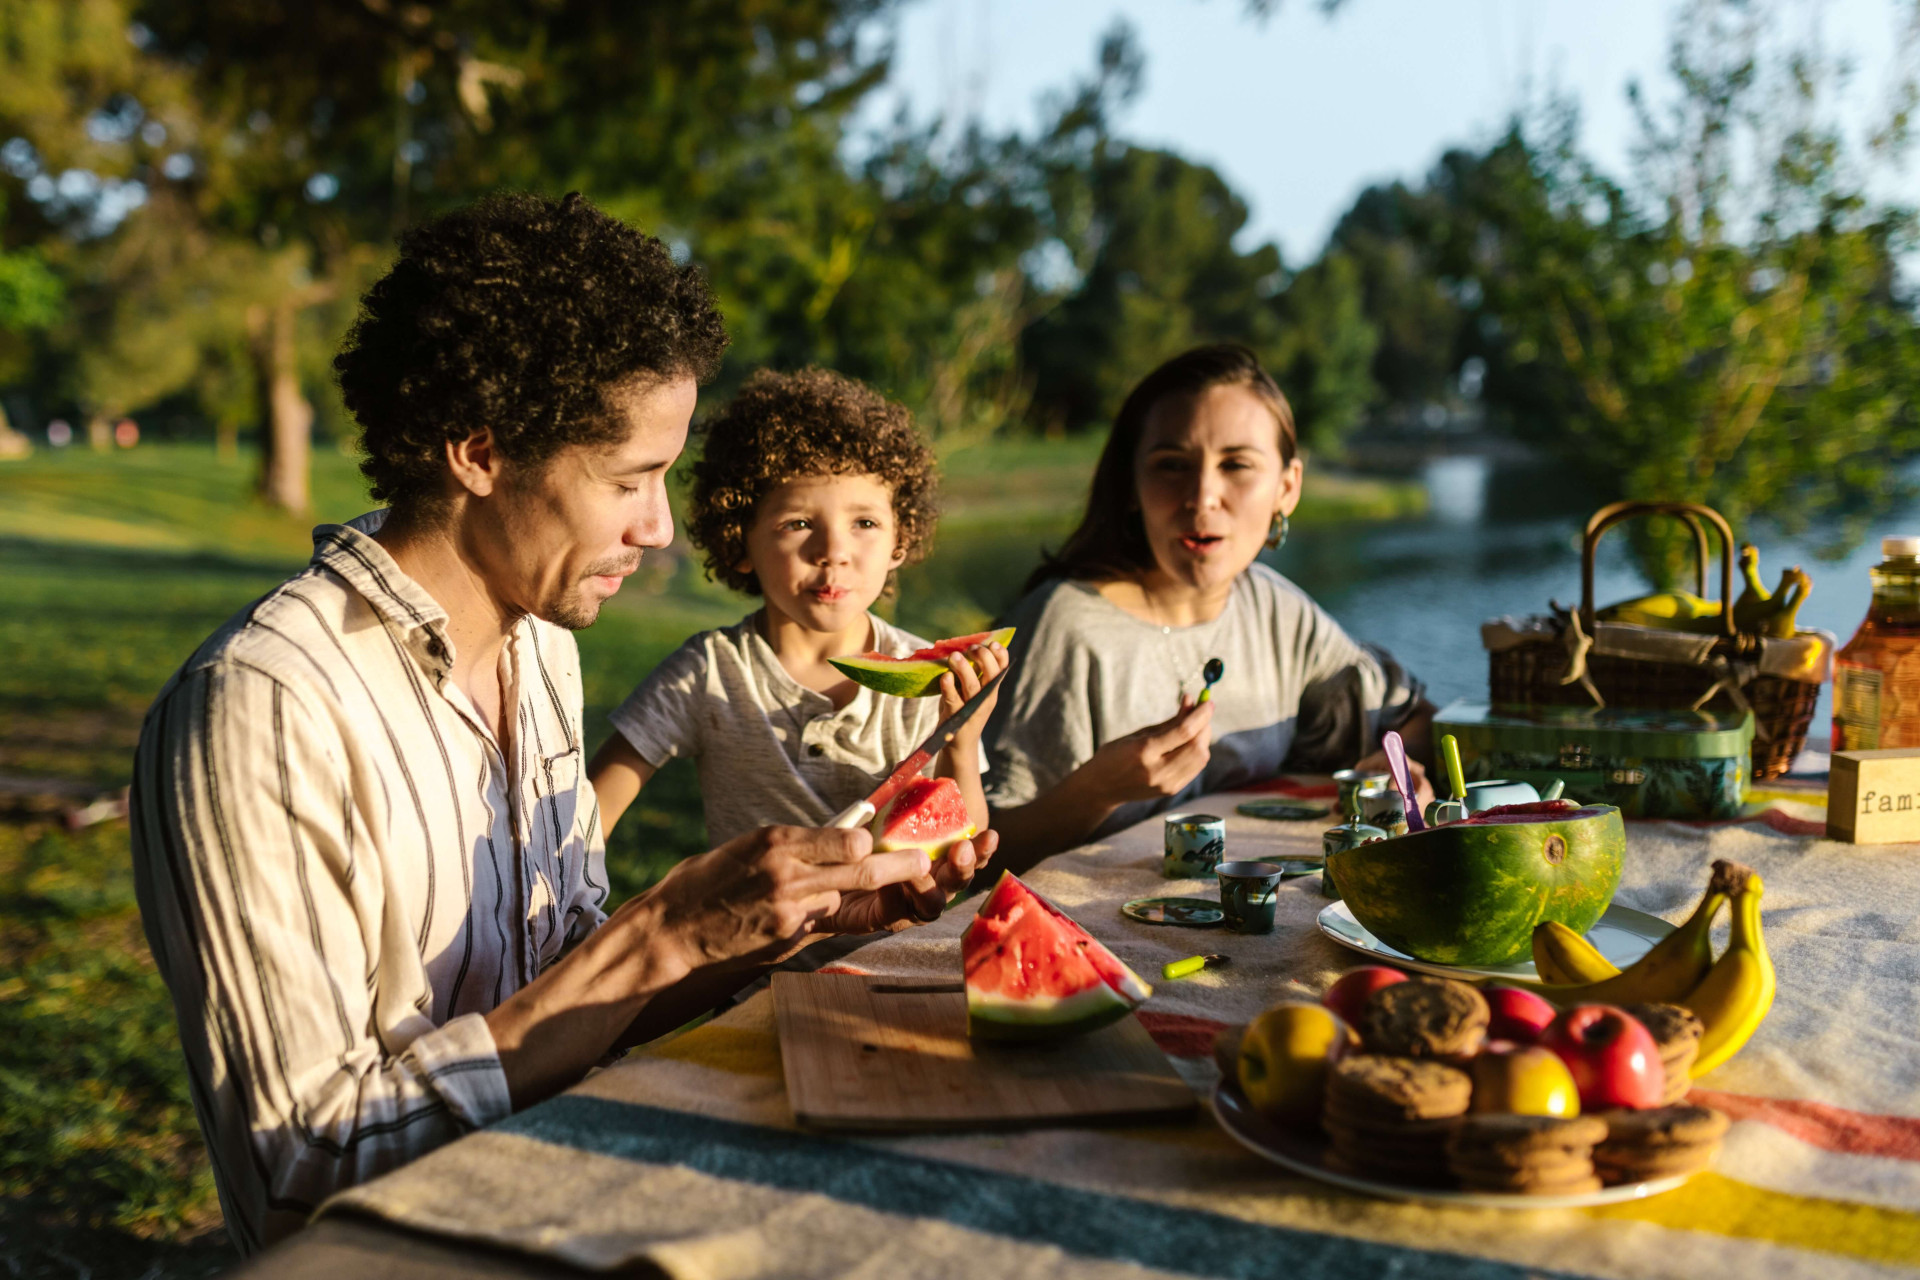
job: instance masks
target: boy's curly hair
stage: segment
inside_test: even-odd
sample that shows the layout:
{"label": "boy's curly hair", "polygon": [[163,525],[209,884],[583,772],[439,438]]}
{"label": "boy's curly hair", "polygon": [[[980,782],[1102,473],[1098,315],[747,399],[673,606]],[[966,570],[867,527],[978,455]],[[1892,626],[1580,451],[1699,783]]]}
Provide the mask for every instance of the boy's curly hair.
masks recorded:
{"label": "boy's curly hair", "polygon": [[565,446],[616,441],[623,427],[608,412],[606,394],[638,379],[712,378],[729,341],[716,302],[699,268],[676,264],[663,243],[628,227],[574,193],[559,201],[525,194],[493,196],[402,233],[398,261],[368,292],[334,366],[346,405],[361,426],[362,468],[374,496],[404,510],[435,498],[445,466],[445,445],[482,425],[490,427],[504,454],[517,464],[537,468]]}
{"label": "boy's curly hair", "polygon": [[690,539],[705,552],[707,575],[750,595],[762,593],[756,574],[738,568],[747,558],[747,536],[760,501],[781,483],[808,476],[871,474],[891,488],[897,546],[909,564],[921,560],[929,548],[937,516],[935,462],[907,409],[854,380],[829,371],[811,368],[789,375],[761,370],[701,428],[706,439],[702,457],[692,468],[693,484],[688,519]]}

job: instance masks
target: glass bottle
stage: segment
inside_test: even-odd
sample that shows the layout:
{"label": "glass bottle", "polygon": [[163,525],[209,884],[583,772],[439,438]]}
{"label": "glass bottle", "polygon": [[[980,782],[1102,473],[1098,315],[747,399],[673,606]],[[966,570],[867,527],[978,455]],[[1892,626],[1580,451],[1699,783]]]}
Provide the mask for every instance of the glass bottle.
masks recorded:
{"label": "glass bottle", "polygon": [[1874,596],[1865,620],[1835,659],[1832,750],[1920,747],[1920,537],[1889,537],[1882,539],[1883,562],[1870,570]]}

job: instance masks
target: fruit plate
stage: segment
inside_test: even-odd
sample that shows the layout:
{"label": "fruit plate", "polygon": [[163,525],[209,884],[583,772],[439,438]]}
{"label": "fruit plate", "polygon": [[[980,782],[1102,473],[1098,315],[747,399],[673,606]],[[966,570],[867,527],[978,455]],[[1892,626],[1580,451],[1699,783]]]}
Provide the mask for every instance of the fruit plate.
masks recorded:
{"label": "fruit plate", "polygon": [[1688,1174],[1608,1187],[1593,1192],[1555,1196],[1454,1190],[1393,1183],[1342,1172],[1326,1167],[1324,1139],[1280,1127],[1258,1115],[1236,1089],[1223,1081],[1216,1085],[1211,1097],[1212,1112],[1227,1134],[1251,1151],[1297,1173],[1350,1191],[1390,1199],[1479,1208],[1534,1210],[1584,1207],[1638,1200],[1677,1188],[1687,1180]]}
{"label": "fruit plate", "polygon": [[[1496,979],[1511,978],[1538,980],[1532,960],[1508,966],[1451,966],[1418,960],[1384,944],[1356,920],[1345,901],[1336,901],[1320,911],[1317,922],[1322,933],[1341,945],[1394,966],[1438,975]],[[1622,970],[1645,955],[1658,941],[1674,931],[1674,926],[1655,916],[1616,904],[1610,906],[1585,936],[1610,961]]]}

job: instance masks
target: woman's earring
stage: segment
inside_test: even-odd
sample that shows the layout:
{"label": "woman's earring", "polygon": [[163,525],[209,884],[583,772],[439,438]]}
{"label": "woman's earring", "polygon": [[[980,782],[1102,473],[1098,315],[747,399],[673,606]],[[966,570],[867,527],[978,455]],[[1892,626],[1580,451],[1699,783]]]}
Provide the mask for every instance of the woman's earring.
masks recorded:
{"label": "woman's earring", "polygon": [[1266,543],[1267,548],[1277,550],[1285,544],[1289,531],[1289,518],[1286,514],[1282,513],[1277,515]]}

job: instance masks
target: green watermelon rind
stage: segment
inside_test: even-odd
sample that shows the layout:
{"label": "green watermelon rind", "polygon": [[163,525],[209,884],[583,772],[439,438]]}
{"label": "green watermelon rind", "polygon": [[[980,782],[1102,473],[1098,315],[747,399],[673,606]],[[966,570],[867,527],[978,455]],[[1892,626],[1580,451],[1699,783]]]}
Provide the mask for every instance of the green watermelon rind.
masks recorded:
{"label": "green watermelon rind", "polygon": [[[939,679],[951,670],[946,664],[930,660],[876,659],[858,655],[829,658],[831,665],[857,683],[886,695],[914,698],[938,694]],[[991,638],[1004,646],[1010,642],[1015,628],[1003,628],[990,634]]]}
{"label": "green watermelon rind", "polygon": [[968,989],[968,1034],[972,1039],[1026,1042],[1057,1039],[1088,1033],[1123,1019],[1136,1006],[1104,983],[1071,996],[1055,1000],[1005,1001]]}
{"label": "green watermelon rind", "polygon": [[[1530,959],[1532,930],[1544,920],[1554,920],[1584,935],[1607,909],[1617,888],[1625,855],[1625,830],[1617,807],[1589,806],[1563,821],[1478,825],[1459,822],[1330,854],[1326,868],[1356,920],[1386,946],[1428,963],[1474,966],[1512,965]],[[1566,843],[1563,860],[1555,866],[1545,858],[1548,839],[1557,835]]]}

